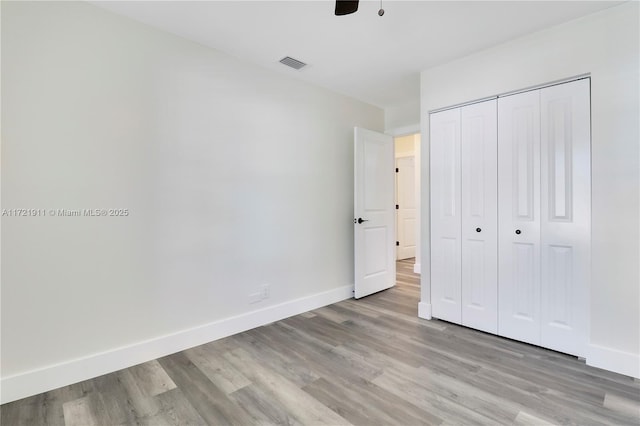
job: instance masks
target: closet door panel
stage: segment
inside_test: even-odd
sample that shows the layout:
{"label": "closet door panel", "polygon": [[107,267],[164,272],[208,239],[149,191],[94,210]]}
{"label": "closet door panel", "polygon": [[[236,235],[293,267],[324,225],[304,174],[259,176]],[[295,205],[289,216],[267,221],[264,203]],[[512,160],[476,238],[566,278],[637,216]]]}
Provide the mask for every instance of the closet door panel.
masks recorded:
{"label": "closet door panel", "polygon": [[589,78],[541,89],[541,239],[541,345],[575,355],[584,355],[587,341],[589,272],[590,258],[589,244],[591,191],[590,184],[590,105]]}
{"label": "closet door panel", "polygon": [[461,140],[461,174],[462,182],[461,197],[462,217],[461,240],[462,268],[462,325],[493,333],[497,333],[497,212],[497,100],[492,100],[462,107],[461,112],[462,129]]}
{"label": "closet door panel", "polygon": [[504,336],[535,344],[540,344],[540,160],[540,91],[531,91],[498,99],[498,181],[499,253],[498,257],[499,293],[499,315],[498,334]]}
{"label": "closet door panel", "polygon": [[431,190],[431,271],[432,315],[437,318],[461,324],[461,228],[460,136],[460,108],[454,109],[431,114],[430,119],[430,168]]}

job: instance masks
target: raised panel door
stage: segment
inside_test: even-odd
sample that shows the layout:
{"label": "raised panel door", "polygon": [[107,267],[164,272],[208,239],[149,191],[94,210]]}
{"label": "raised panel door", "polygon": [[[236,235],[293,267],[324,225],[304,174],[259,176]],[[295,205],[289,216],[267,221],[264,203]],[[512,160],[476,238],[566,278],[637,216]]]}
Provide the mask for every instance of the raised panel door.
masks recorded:
{"label": "raised panel door", "polygon": [[497,334],[498,311],[497,300],[497,165],[497,100],[491,100],[462,107],[461,112],[462,131],[461,136],[461,205],[462,211],[461,224],[461,236],[462,274],[461,279],[462,325]]}
{"label": "raised panel door", "polygon": [[460,108],[430,114],[430,168],[431,190],[431,273],[432,313],[434,317],[461,324],[461,225],[460,124]]}
{"label": "raised panel door", "polygon": [[395,253],[394,156],[393,138],[387,135],[361,128],[355,128],[354,135],[354,261],[355,276],[354,297],[359,298],[395,286]]}
{"label": "raised panel door", "polygon": [[590,250],[589,246],[591,193],[590,182],[590,97],[589,78],[540,89],[541,115],[541,336],[541,345],[575,355],[585,355],[587,339]]}
{"label": "raised panel door", "polygon": [[498,257],[499,293],[498,301],[499,309],[498,334],[507,337],[535,344],[540,344],[540,98],[539,91],[531,91],[498,99],[498,181],[499,253]]}

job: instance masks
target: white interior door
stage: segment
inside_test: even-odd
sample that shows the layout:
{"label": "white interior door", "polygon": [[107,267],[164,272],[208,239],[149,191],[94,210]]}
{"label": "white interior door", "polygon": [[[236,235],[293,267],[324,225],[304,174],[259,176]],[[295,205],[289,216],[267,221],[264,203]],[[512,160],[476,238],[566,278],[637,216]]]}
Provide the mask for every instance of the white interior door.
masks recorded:
{"label": "white interior door", "polygon": [[354,297],[359,298],[395,286],[395,219],[394,188],[395,174],[393,137],[361,128],[355,128],[354,159],[354,213],[355,281]]}
{"label": "white interior door", "polygon": [[539,91],[531,91],[498,99],[498,157],[499,271],[499,317],[498,334],[504,336],[535,344],[540,344],[540,98]]}
{"label": "white interior door", "polygon": [[461,239],[462,271],[461,283],[462,317],[462,325],[497,334],[498,319],[497,222],[497,103],[495,99],[462,107],[461,112],[462,129],[461,138],[461,169],[462,187],[461,194],[462,220]]}
{"label": "white interior door", "polygon": [[434,317],[461,324],[461,197],[460,116],[460,108],[430,114],[430,170],[431,192],[431,273],[432,311]]}
{"label": "white interior door", "polygon": [[416,201],[415,156],[396,157],[396,191],[397,245],[396,256],[397,260],[412,258],[416,256],[416,209],[417,205]]}
{"label": "white interior door", "polygon": [[541,254],[541,345],[549,348],[576,355],[585,355],[587,339],[590,250],[589,246],[591,198],[590,177],[590,91],[588,78],[568,83],[540,89],[541,123]]}

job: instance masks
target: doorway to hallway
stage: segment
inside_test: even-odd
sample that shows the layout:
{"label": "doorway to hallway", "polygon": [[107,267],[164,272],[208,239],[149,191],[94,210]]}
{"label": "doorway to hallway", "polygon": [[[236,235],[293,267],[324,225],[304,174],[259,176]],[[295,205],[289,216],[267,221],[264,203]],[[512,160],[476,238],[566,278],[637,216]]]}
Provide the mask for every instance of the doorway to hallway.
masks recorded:
{"label": "doorway to hallway", "polygon": [[413,258],[413,265],[419,257],[419,188],[419,152],[420,134],[412,134],[394,138],[394,149],[396,173],[395,185],[396,221],[396,260],[405,260]]}

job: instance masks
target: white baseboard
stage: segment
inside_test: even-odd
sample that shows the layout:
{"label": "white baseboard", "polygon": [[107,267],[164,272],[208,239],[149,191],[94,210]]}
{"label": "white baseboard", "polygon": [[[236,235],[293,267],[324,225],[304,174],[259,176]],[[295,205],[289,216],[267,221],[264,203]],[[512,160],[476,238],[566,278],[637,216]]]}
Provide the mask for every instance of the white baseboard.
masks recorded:
{"label": "white baseboard", "polygon": [[640,378],[640,355],[617,350],[594,344],[589,344],[586,360],[587,365],[603,369],[636,378]]}
{"label": "white baseboard", "polygon": [[239,315],[223,319],[200,326],[103,352],[2,378],[0,382],[0,400],[2,404],[89,379],[171,354],[295,315],[351,298],[353,286],[349,285]]}
{"label": "white baseboard", "polygon": [[430,320],[431,318],[432,320],[432,316],[431,303],[419,302],[418,309],[418,316],[421,318]]}
{"label": "white baseboard", "polygon": [[419,274],[421,273],[421,264],[419,263],[415,263],[414,266],[413,271],[414,269],[414,273]]}

